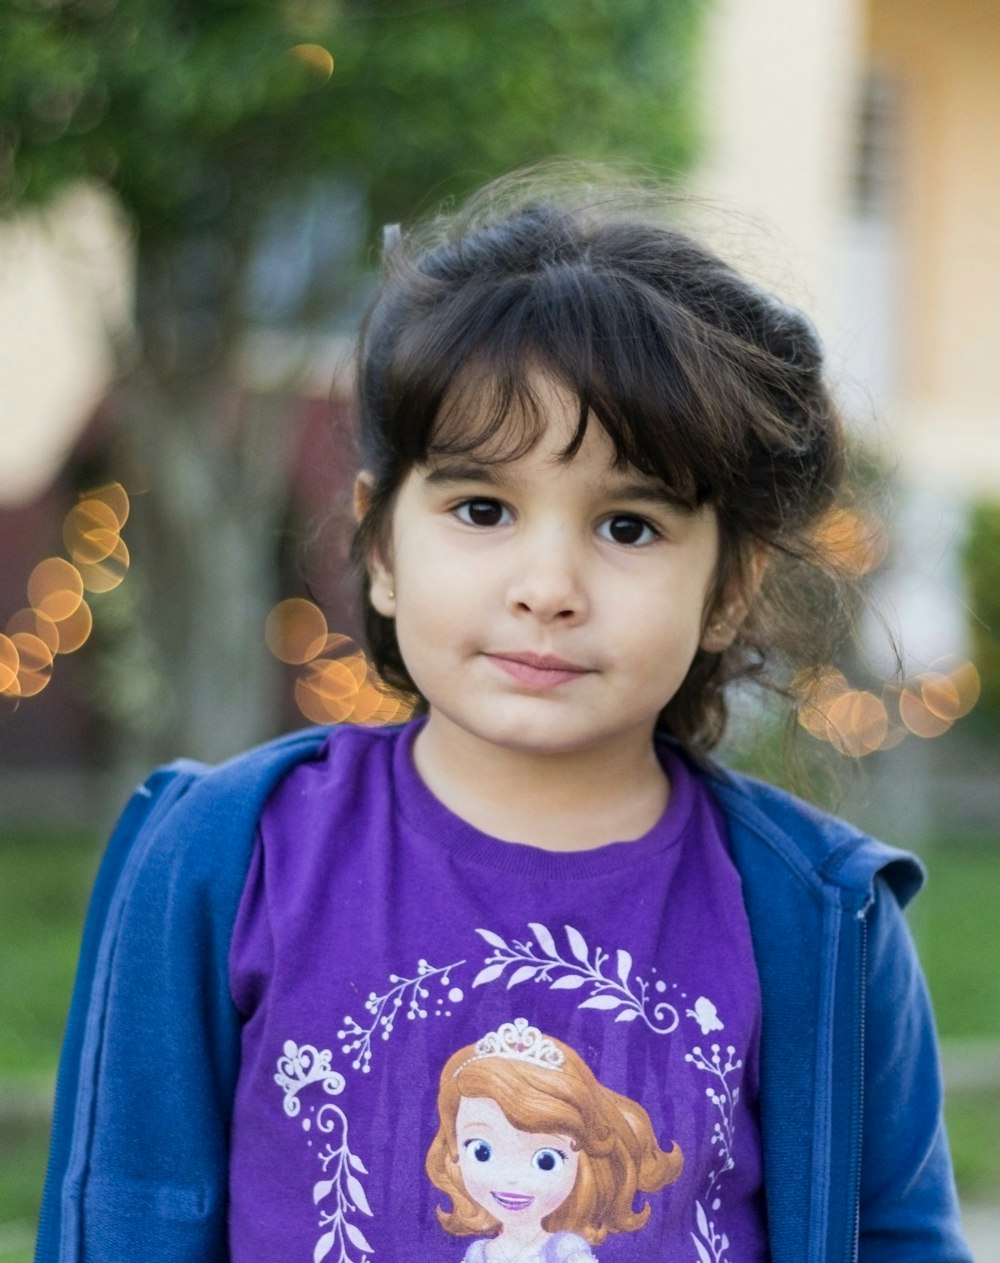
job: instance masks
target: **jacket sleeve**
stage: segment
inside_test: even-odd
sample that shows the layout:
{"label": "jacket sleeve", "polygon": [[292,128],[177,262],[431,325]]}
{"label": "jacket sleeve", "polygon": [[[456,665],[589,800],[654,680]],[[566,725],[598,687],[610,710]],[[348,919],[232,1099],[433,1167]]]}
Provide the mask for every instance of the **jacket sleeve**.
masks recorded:
{"label": "jacket sleeve", "polygon": [[864,1045],[865,1057],[859,1256],[864,1263],[971,1263],[971,1256],[961,1234],[958,1206],[942,1115],[942,1083],[930,1000],[913,944],[896,897],[881,878],[876,881],[874,902],[867,916],[866,980]]}
{"label": "jacket sleeve", "polygon": [[241,847],[218,846],[216,812],[197,809],[202,773],[192,764],[159,771],[132,798],[110,842],[91,901],[59,1073],[49,1165],[36,1250],[36,1263],[117,1263],[136,1258],[148,1263],[222,1263],[227,1257],[225,1223],[228,1127],[238,1065],[239,1024],[228,990],[227,953],[230,928],[242,885]]}

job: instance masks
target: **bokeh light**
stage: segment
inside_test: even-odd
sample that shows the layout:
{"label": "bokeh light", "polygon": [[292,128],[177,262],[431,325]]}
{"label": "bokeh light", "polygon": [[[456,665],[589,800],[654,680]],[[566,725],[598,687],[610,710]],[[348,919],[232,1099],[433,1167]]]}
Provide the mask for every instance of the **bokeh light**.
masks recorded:
{"label": "bokeh light", "polygon": [[94,563],[79,562],[78,566],[85,590],[94,594],[102,594],[113,590],[121,584],[125,577],[130,564],[130,555],[123,539],[117,538],[114,548],[101,561]]}
{"label": "bokeh light", "polygon": [[270,612],[265,622],[265,641],[276,658],[289,665],[302,667],[294,682],[294,699],[301,714],[310,721],[321,724],[350,722],[374,726],[404,721],[413,709],[408,702],[387,694],[358,645],[346,634],[329,630],[325,616],[316,604],[304,598],[289,598],[278,603]]}
{"label": "bokeh light", "polygon": [[901,720],[909,732],[920,738],[931,739],[942,735],[950,729],[953,721],[937,715],[928,706],[922,692],[922,686],[918,680],[906,685],[900,693],[898,703]]}
{"label": "bokeh light", "polygon": [[101,499],[88,498],[80,501],[66,516],[63,528],[63,540],[72,561],[78,565],[94,565],[111,556],[120,540],[118,519],[112,508]]}
{"label": "bokeh light", "polygon": [[291,55],[307,69],[323,79],[329,79],[334,72],[335,62],[331,53],[324,46],[314,43],[301,43],[294,46],[289,50]]}
{"label": "bokeh light", "polygon": [[23,698],[35,696],[42,691],[50,682],[54,658],[54,654],[42,639],[29,632],[17,630],[9,638],[18,651],[19,663],[15,681],[7,691]]}
{"label": "bokeh light", "polygon": [[272,654],[282,662],[292,665],[301,665],[309,662],[324,650],[328,636],[328,628],[324,614],[314,602],[301,598],[291,598],[280,602],[268,614],[265,624],[265,641]]}
{"label": "bokeh light", "polygon": [[5,695],[16,683],[20,662],[18,649],[11,639],[5,634],[0,634],[0,696]]}
{"label": "bokeh light", "polygon": [[50,557],[39,563],[28,578],[27,593],[31,606],[55,621],[60,622],[72,616],[82,602],[84,590],[82,577],[78,569],[65,559],[58,557]]}
{"label": "bokeh light", "polygon": [[831,744],[840,753],[855,758],[893,748],[909,735],[931,740],[946,733],[958,719],[968,714],[977,702],[981,687],[979,674],[973,662],[952,660],[907,680],[883,682],[880,698],[874,691],[852,688],[843,672],[831,667],[797,676],[792,687],[799,700],[797,720],[815,739]]}
{"label": "bokeh light", "polygon": [[835,698],[828,709],[828,741],[841,753],[849,757],[860,758],[881,748],[888,733],[889,723],[887,710],[881,699],[869,691],[849,689]]}
{"label": "bokeh light", "polygon": [[52,679],[55,656],[74,653],[86,643],[93,629],[93,615],[84,593],[105,593],[117,587],[125,577],[131,560],[120,531],[130,515],[130,500],[123,485],[113,481],[83,494],[64,519],[62,537],[72,561],[58,555],[43,559],[31,570],[27,584],[28,605],[11,616],[0,636],[0,696],[12,704],[41,693]]}
{"label": "bokeh light", "polygon": [[63,655],[75,652],[85,644],[93,630],[93,617],[91,609],[85,601],[81,601],[76,610],[66,618],[57,621],[58,644],[57,653]]}
{"label": "bokeh light", "polygon": [[85,499],[99,501],[107,506],[115,516],[119,530],[124,526],[128,519],[130,511],[130,501],[127,493],[122,485],[116,481],[88,491]]}
{"label": "bokeh light", "polygon": [[827,667],[818,672],[810,672],[799,676],[793,683],[793,689],[800,699],[798,721],[808,732],[819,740],[830,740],[829,711],[833,704],[849,687],[846,677],[833,667]]}
{"label": "bokeh light", "polygon": [[815,541],[832,567],[849,576],[857,578],[875,570],[887,557],[889,541],[884,526],[862,514],[842,508],[834,508],[823,517],[815,533]]}
{"label": "bokeh light", "polygon": [[58,650],[59,638],[56,622],[44,613],[33,608],[23,608],[9,619],[4,630],[13,639],[16,634],[25,633],[43,642],[50,655],[54,655]]}

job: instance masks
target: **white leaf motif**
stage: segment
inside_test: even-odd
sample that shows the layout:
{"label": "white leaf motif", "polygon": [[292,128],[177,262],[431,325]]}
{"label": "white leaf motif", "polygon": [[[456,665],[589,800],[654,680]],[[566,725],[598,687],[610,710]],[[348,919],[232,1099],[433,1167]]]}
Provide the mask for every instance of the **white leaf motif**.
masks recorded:
{"label": "white leaf motif", "polygon": [[559,977],[551,983],[551,989],[565,990],[572,989],[577,989],[585,985],[586,979],[583,975],[571,974],[567,974]]}
{"label": "white leaf motif", "polygon": [[506,951],[507,945],[503,938],[491,931],[479,927],[476,931],[487,943],[494,947]]}
{"label": "white leaf motif", "polygon": [[710,1256],[704,1244],[693,1234],[691,1235],[699,1257],[700,1263],[712,1263]]}
{"label": "white leaf motif", "polygon": [[538,923],[529,923],[529,928],[533,934],[539,946],[545,954],[554,959],[558,958],[558,952],[552,935],[545,925]]}
{"label": "white leaf motif", "polygon": [[492,965],[486,967],[479,972],[474,979],[472,985],[474,988],[492,981],[499,977],[503,972],[506,962]]}
{"label": "white leaf motif", "polygon": [[536,966],[526,965],[519,968],[512,974],[507,983],[507,989],[526,981],[534,976],[536,972]]}
{"label": "white leaf motif", "polygon": [[352,1153],[349,1156],[350,1165],[356,1170],[363,1174],[368,1174],[367,1169],[361,1159]]}
{"label": "white leaf motif", "polygon": [[322,1181],[315,1184],[313,1190],[313,1199],[315,1205],[324,1198],[329,1195],[334,1186],[334,1180]]}
{"label": "white leaf motif", "polygon": [[700,1202],[696,1202],[696,1220],[699,1231],[704,1238],[709,1239],[711,1236],[705,1210]]}
{"label": "white leaf motif", "polygon": [[372,1213],[364,1190],[359,1180],[351,1174],[346,1174],[346,1182],[348,1195],[356,1208],[371,1217]]}
{"label": "white leaf motif", "polygon": [[633,962],[630,953],[624,949],[618,949],[616,954],[617,968],[617,974],[623,985],[627,985]]}
{"label": "white leaf motif", "polygon": [[639,1016],[639,1012],[634,1009],[626,1009],[616,1015],[615,1020],[617,1022],[630,1022],[637,1019]]}
{"label": "white leaf motif", "polygon": [[623,999],[605,994],[593,996],[580,1003],[578,1007],[582,1009],[611,1010],[619,1007],[624,1003]]}
{"label": "white leaf motif", "polygon": [[345,1233],[354,1245],[359,1249],[368,1253],[374,1253],[373,1248],[357,1226],[345,1221],[344,1226]]}
{"label": "white leaf motif", "polygon": [[318,1263],[327,1256],[334,1244],[336,1234],[332,1231],[322,1236],[317,1242],[313,1254],[313,1263]]}
{"label": "white leaf motif", "polygon": [[582,963],[589,964],[589,954],[587,945],[585,940],[580,932],[572,926],[566,925],[565,929],[568,941],[572,952],[575,958]]}

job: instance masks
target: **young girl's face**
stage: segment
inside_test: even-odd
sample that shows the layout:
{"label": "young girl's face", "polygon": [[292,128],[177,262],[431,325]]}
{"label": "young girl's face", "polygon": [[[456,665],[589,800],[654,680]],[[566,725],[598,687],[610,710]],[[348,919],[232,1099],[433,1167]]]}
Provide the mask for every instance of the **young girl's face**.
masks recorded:
{"label": "young girl's face", "polygon": [[613,446],[599,423],[591,421],[579,452],[569,461],[560,456],[577,428],[577,398],[542,375],[533,382],[547,426],[538,444],[519,459],[487,464],[472,456],[441,456],[411,470],[397,494],[388,557],[373,566],[371,598],[378,612],[395,619],[399,648],[413,680],[429,704],[428,728],[448,737],[503,748],[550,754],[647,748],[658,715],[682,683],[700,644],[713,649],[702,626],[718,559],[718,523],[711,506],[691,510],[671,499],[661,483],[630,468],[615,468]]}
{"label": "young girl's face", "polygon": [[496,1102],[486,1097],[462,1098],[459,1106],[456,1123],[460,1171],[468,1195],[507,1229],[515,1230],[540,1227],[545,1217],[560,1207],[573,1189],[580,1158],[568,1137],[556,1134],[525,1132],[514,1128]]}

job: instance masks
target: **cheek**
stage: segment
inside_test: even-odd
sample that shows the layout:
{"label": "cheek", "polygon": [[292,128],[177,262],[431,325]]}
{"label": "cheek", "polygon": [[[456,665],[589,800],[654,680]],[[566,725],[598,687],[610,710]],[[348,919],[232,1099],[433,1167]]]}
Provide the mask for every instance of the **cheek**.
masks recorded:
{"label": "cheek", "polygon": [[539,1201],[547,1214],[558,1208],[571,1193],[576,1180],[578,1164],[578,1160],[567,1163],[560,1171],[557,1176],[550,1176],[545,1180],[540,1182],[540,1187],[538,1193]]}
{"label": "cheek", "polygon": [[473,1200],[482,1205],[489,1192],[488,1169],[488,1164],[477,1163],[473,1158],[464,1157],[460,1160],[459,1168],[463,1183],[468,1194]]}

